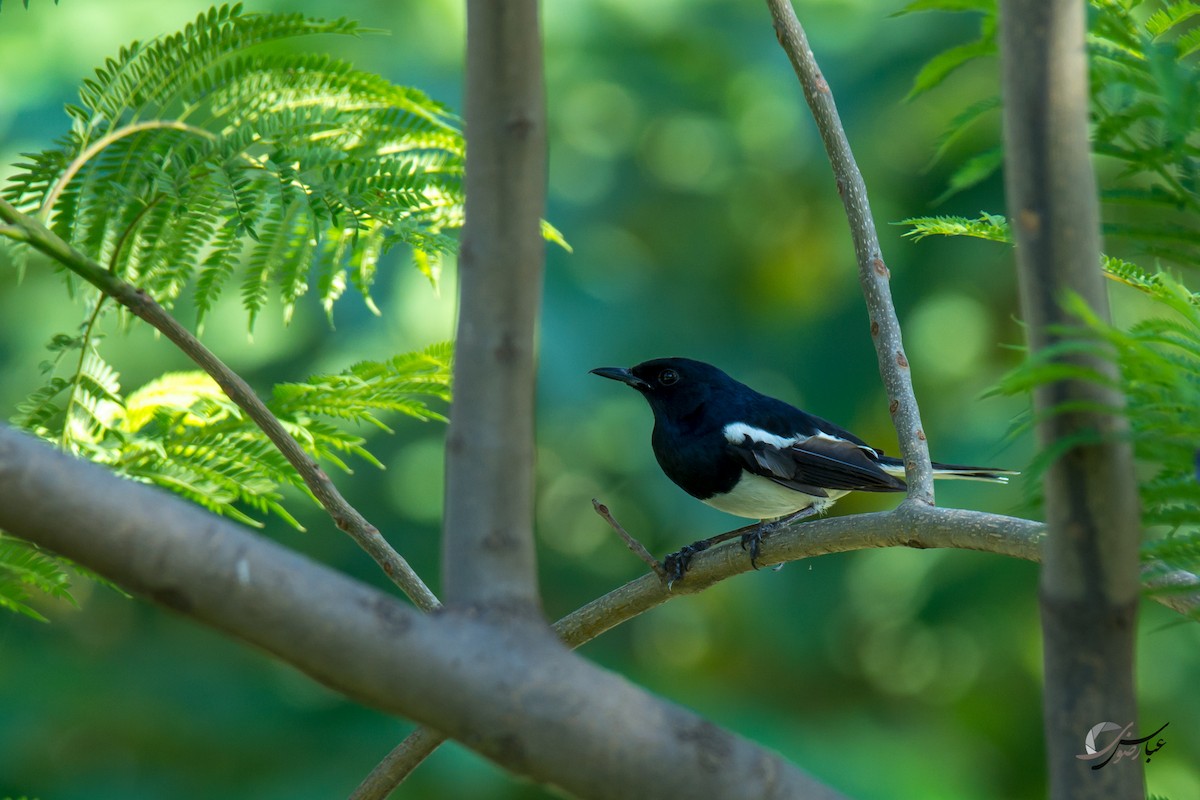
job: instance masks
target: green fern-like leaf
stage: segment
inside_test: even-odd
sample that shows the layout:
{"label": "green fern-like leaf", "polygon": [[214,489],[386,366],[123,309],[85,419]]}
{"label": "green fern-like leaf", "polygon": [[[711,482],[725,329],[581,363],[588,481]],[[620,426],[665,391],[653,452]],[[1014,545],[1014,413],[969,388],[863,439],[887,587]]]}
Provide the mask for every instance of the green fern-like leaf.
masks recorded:
{"label": "green fern-like leaf", "polygon": [[911,100],[940,85],[952,74],[970,62],[978,59],[995,55],[997,51],[994,29],[985,32],[984,36],[977,40],[951,48],[939,54],[925,64],[915,78],[906,99]]}
{"label": "green fern-like leaf", "polygon": [[[1198,13],[1195,2],[1169,2],[1147,17],[1137,3],[1093,0],[1088,41],[1091,71],[1093,150],[1125,168],[1115,184],[1105,188],[1104,201],[1127,206],[1119,217],[1113,213],[1106,226],[1107,239],[1129,241],[1147,255],[1182,265],[1196,263],[1199,235],[1194,213],[1200,212],[1200,132],[1200,75],[1192,56],[1200,47],[1200,30],[1190,24]],[[981,34],[977,40],[951,48],[930,60],[916,76],[910,97],[932,89],[962,64],[989,53],[994,44],[995,3],[942,2],[912,3],[903,13],[926,10],[983,12]],[[998,145],[966,159],[954,172],[938,203],[994,174],[1002,162]],[[996,101],[993,96],[972,104],[953,120],[937,146],[935,162],[972,122],[984,114]],[[1130,217],[1139,205],[1145,207],[1138,217]]]}
{"label": "green fern-like leaf", "polygon": [[445,420],[442,415],[428,407],[423,398],[434,398],[445,402],[449,399],[451,360],[450,344],[439,344],[418,352],[397,356],[386,362],[361,362],[338,374],[314,376],[303,382],[277,385],[270,407],[282,418],[297,419],[316,416],[368,423],[389,431],[378,415],[384,412],[394,412],[424,420],[434,419]]}
{"label": "green fern-like leaf", "polygon": [[433,242],[439,251],[448,246],[438,237],[461,223],[463,141],[454,116],[419,91],[396,85],[325,55],[282,52],[266,48],[270,43],[312,34],[357,35],[363,32],[353,22],[313,20],[298,14],[249,15],[236,5],[211,9],[177,34],[124,48],[83,84],[78,104],[67,109],[74,125],[53,149],[28,156],[4,192],[14,204],[49,221],[58,235],[168,305],[194,280],[198,318],[203,319],[248,252],[240,293],[252,324],[277,286],[288,318],[315,273],[327,311],[342,294],[344,269],[368,303],[380,253],[401,243],[420,253]]}
{"label": "green fern-like leaf", "polygon": [[[1079,325],[1054,331],[1059,343],[1027,357],[1025,362],[1001,381],[997,393],[1024,395],[1043,385],[1067,378],[1114,386],[1108,375],[1080,367],[1072,356],[1084,352],[1115,361],[1126,405],[1118,409],[1066,403],[1042,412],[1050,415],[1091,410],[1123,414],[1129,419],[1129,438],[1140,466],[1145,559],[1162,565],[1164,586],[1153,591],[1198,591],[1200,568],[1200,393],[1200,296],[1163,271],[1151,272],[1126,259],[1105,254],[1101,265],[1108,278],[1144,293],[1156,311],[1123,330],[1101,320],[1082,301],[1068,301]],[[1095,152],[1111,166],[1102,194],[1106,241],[1134,247],[1147,257],[1191,268],[1200,265],[1200,162],[1200,76],[1189,57],[1200,48],[1200,33],[1190,23],[1198,14],[1196,3],[1168,3],[1147,17],[1134,0],[1094,0],[1089,38],[1093,144]],[[986,213],[975,219],[953,216],[905,219],[906,235],[916,241],[931,235],[964,236],[1011,243],[1013,234],[1004,218]],[[1036,492],[1038,476],[1068,448],[1102,439],[1093,431],[1038,454],[1026,471]],[[939,157],[954,138],[990,107],[991,100],[982,100],[960,113],[939,145]],[[977,159],[968,159],[951,180],[962,183],[986,174],[996,163],[980,165]],[[1040,420],[1026,412],[1015,422],[1010,435],[1024,435]],[[953,2],[932,2],[915,9],[968,10]],[[963,50],[946,54],[944,63],[953,65]]]}
{"label": "green fern-like leaf", "polygon": [[[1149,532],[1167,530],[1171,536],[1200,536],[1200,483],[1196,471],[1196,455],[1200,440],[1200,417],[1194,413],[1200,406],[1200,306],[1197,296],[1166,274],[1147,275],[1132,265],[1114,261],[1112,267],[1124,281],[1150,296],[1161,312],[1124,330],[1099,319],[1081,300],[1071,301],[1070,307],[1082,323],[1073,336],[1033,357],[1004,379],[999,391],[1010,394],[1022,394],[1065,376],[1104,383],[1108,380],[1063,362],[1062,357],[1077,350],[1103,354],[1115,361],[1120,370],[1120,387],[1126,395],[1126,406],[1118,411],[1129,417],[1135,456],[1153,472],[1140,486],[1144,525]],[[1155,557],[1175,565],[1168,543],[1148,547]],[[1193,571],[1200,563],[1189,562],[1190,566],[1176,565]]]}
{"label": "green fern-like leaf", "polygon": [[45,617],[28,603],[37,593],[74,603],[70,590],[70,580],[63,564],[32,544],[0,532],[0,607],[23,614],[38,621],[46,621]]}
{"label": "green fern-like leaf", "polygon": [[955,216],[919,217],[904,220],[897,224],[911,227],[903,236],[919,241],[930,236],[963,236],[1007,243],[1011,241],[1011,232],[1004,216],[982,213],[980,217],[975,219]]}
{"label": "green fern-like leaf", "polygon": [[964,161],[952,174],[946,190],[933,201],[935,205],[940,204],[953,195],[977,185],[988,179],[999,171],[1003,163],[1003,152],[998,146],[978,154]]}
{"label": "green fern-like leaf", "polygon": [[997,95],[985,98],[972,104],[955,116],[948,125],[946,129],[939,137],[935,145],[935,151],[930,161],[930,168],[944,158],[955,143],[961,138],[981,119],[990,113],[1001,108],[1001,98]]}
{"label": "green fern-like leaf", "polygon": [[[301,527],[284,505],[283,486],[308,493],[301,478],[267,438],[221,390],[208,375],[196,371],[165,374],[129,394],[112,409],[103,441],[97,435],[76,444],[78,449],[127,477],[166,488],[204,507],[247,524],[261,526],[260,515],[272,514],[297,528]],[[445,420],[444,416],[429,405],[430,401],[445,402],[449,399],[451,346],[442,344],[380,362],[361,362],[338,374],[314,376],[305,382],[278,385],[268,406],[310,455],[350,472],[345,456],[351,455],[381,468],[382,464],[367,450],[365,437],[342,426],[363,423],[388,432],[386,417],[398,414],[424,420]]]}
{"label": "green fern-like leaf", "polygon": [[915,78],[906,99],[911,100],[941,85],[953,73],[972,61],[993,55],[997,52],[996,35],[997,27],[996,4],[993,0],[916,0],[894,15],[899,16],[921,12],[935,11],[958,12],[981,12],[979,37],[973,41],[952,47],[934,56],[922,66]]}
{"label": "green fern-like leaf", "polygon": [[1155,38],[1161,37],[1169,33],[1177,26],[1199,14],[1200,16],[1200,6],[1189,0],[1171,3],[1155,12],[1146,20],[1145,27],[1148,33]]}
{"label": "green fern-like leaf", "polygon": [[[158,377],[124,397],[115,371],[96,354],[88,339],[64,335],[52,339],[51,348],[59,357],[58,363],[77,370],[70,379],[55,375],[20,407],[15,423],[41,436],[60,443],[126,477],[166,488],[208,509],[251,525],[262,526],[261,516],[271,514],[300,529],[300,525],[284,505],[283,486],[309,493],[298,473],[207,374],[196,372],[171,373]],[[307,382],[278,385],[269,407],[310,455],[350,472],[347,455],[383,467],[366,447],[366,437],[343,426],[364,423],[387,432],[387,417],[398,414],[425,420],[445,420],[444,416],[429,403],[449,400],[451,347],[445,343],[380,362],[362,362],[340,373],[312,377]],[[22,595],[11,589],[0,604],[16,609]]]}

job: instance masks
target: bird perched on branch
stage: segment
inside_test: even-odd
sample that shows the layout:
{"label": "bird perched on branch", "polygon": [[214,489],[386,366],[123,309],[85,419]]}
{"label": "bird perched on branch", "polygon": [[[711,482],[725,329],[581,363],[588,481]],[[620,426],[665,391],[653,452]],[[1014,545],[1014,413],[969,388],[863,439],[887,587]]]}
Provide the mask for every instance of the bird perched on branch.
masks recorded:
{"label": "bird perched on branch", "polygon": [[[742,535],[742,548],[749,548],[752,565],[756,567],[760,539],[777,525],[826,511],[835,501],[851,491],[894,492],[906,491],[903,460],[889,457],[841,427],[749,388],[708,363],[682,358],[660,358],[628,368],[601,367],[591,373],[625,383],[646,397],[654,416],[652,444],[657,461],[668,478],[692,496],[721,511],[763,521]],[[1012,470],[933,463],[934,477],[1006,483]],[[666,558],[663,565],[671,579],[681,578],[693,554],[733,536],[725,533],[690,545]]]}

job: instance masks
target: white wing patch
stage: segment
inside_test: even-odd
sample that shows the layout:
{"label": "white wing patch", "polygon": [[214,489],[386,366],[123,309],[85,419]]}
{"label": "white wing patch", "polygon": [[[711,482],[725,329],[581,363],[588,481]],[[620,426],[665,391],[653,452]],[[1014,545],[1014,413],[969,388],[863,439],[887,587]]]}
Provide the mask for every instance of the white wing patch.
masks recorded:
{"label": "white wing patch", "polygon": [[796,436],[789,439],[749,425],[745,423],[737,422],[724,427],[723,432],[726,438],[731,444],[741,445],[747,437],[754,442],[768,444],[781,450],[786,449],[793,446],[804,437]]}
{"label": "white wing patch", "polygon": [[[741,445],[747,437],[753,442],[770,445],[781,450],[785,450],[812,438],[823,439],[829,441],[844,442],[849,440],[819,430],[811,437],[798,434],[790,438],[777,435],[741,422],[727,424],[723,429],[724,437],[732,444]],[[853,443],[859,448],[873,457],[877,457],[880,453],[875,449],[869,446]]]}

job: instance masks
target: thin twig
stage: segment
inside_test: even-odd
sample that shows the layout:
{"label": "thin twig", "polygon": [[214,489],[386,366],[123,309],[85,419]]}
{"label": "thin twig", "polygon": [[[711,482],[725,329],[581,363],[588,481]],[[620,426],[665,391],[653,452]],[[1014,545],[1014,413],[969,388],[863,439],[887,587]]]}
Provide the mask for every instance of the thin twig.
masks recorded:
{"label": "thin twig", "polygon": [[348,800],[383,800],[420,764],[441,744],[447,739],[443,734],[426,727],[418,727],[385,756],[350,795]]}
{"label": "thin twig", "polygon": [[884,262],[868,200],[865,182],[855,162],[829,87],[818,67],[804,31],[789,0],[767,0],[777,37],[795,70],[825,146],[848,219],[858,262],[860,282],[865,296],[881,375],[889,400],[889,405],[905,464],[909,499],[932,505],[934,501],[933,479],[927,444],[912,383],[908,360],[904,352],[899,324],[889,289],[890,273]]}
{"label": "thin twig", "polygon": [[[758,565],[770,566],[833,553],[884,547],[952,548],[984,551],[1037,561],[1043,532],[1040,523],[1000,515],[904,503],[891,511],[798,522],[783,526],[762,540]],[[670,589],[647,574],[624,585],[561,618],[553,627],[567,646],[576,647],[654,607],[679,596],[698,593],[732,576],[753,571],[739,547],[724,547],[698,552],[690,563],[686,579]]]}
{"label": "thin twig", "polygon": [[376,527],[369,523],[340,493],[327,474],[290,434],[241,377],[222,362],[146,292],[120,279],[80,252],[36,220],[22,213],[0,197],[0,218],[21,230],[29,244],[77,274],[161,332],[198,366],[211,376],[230,399],[258,426],[299,473],[306,485],[332,518],[337,527],[349,535],[372,557],[395,584],[421,609],[429,611],[441,606],[436,597],[402,556],[391,547]]}
{"label": "thin twig", "polygon": [[607,506],[594,497],[592,503],[595,510],[617,533],[624,541],[629,550],[650,567],[661,580],[666,580],[667,576],[662,564],[650,554],[647,548],[625,530],[621,524],[615,520]]}

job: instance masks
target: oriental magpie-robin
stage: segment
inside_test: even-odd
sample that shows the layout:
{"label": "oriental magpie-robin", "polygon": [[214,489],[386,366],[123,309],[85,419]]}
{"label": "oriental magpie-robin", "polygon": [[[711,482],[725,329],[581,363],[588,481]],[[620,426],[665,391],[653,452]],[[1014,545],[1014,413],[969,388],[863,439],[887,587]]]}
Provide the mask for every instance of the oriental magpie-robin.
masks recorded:
{"label": "oriental magpie-robin", "polygon": [[[898,492],[906,490],[903,460],[886,456],[843,428],[751,389],[709,364],[685,358],[664,358],[647,361],[631,368],[597,367],[592,373],[627,384],[646,397],[654,416],[652,447],[663,472],[684,491],[715,508],[744,518],[787,521],[823,512],[849,491]],[[1006,483],[1011,470],[933,463],[934,476]],[[664,565],[674,579],[682,576],[692,555],[733,535],[725,534],[695,543],[667,557]],[[771,529],[765,522],[742,534],[742,548],[748,547],[754,567],[761,536]]]}

